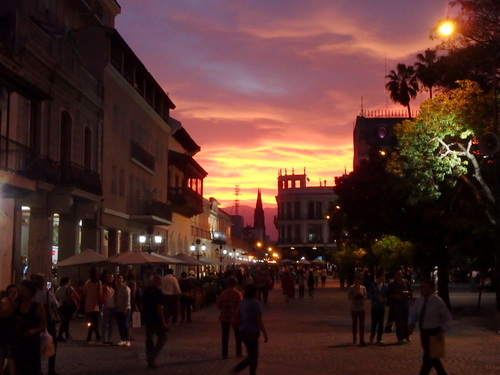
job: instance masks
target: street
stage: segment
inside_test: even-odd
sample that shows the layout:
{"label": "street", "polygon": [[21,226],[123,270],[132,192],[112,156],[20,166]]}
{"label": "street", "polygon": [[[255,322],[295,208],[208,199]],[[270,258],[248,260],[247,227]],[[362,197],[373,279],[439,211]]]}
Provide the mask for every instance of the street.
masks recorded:
{"label": "street", "polygon": [[[338,288],[338,281],[329,278],[325,288],[316,288],[313,300],[306,295],[303,300],[293,300],[286,305],[278,283],[271,292],[269,304],[263,305],[264,320],[269,336],[269,342],[265,344],[261,341],[258,374],[262,375],[281,374],[340,374],[344,375],[417,374],[421,363],[421,351],[418,332],[413,334],[411,343],[397,346],[395,334],[384,334],[385,345],[352,346],[351,323],[346,291]],[[62,375],[111,374],[163,374],[176,375],[209,374],[213,375],[228,374],[231,368],[240,361],[234,356],[234,338],[230,336],[229,359],[223,360],[221,356],[218,310],[213,305],[193,313],[193,323],[182,323],[170,327],[167,344],[158,359],[160,369],[147,370],[144,349],[144,328],[134,329],[132,347],[108,346],[86,343],[86,321],[82,317],[73,321],[71,331],[73,339],[68,342],[59,343],[56,366],[57,372]],[[467,285],[450,285],[453,325],[446,337],[446,357],[443,361],[446,370],[453,375],[486,374],[500,374],[500,362],[499,358],[500,336],[494,329],[494,293],[483,293],[481,314],[476,314],[478,293],[470,293]],[[366,301],[367,311],[365,341],[369,339],[369,301]],[[113,335],[114,342],[118,342],[118,331],[115,325]],[[41,366],[46,373],[46,359]],[[413,296],[419,297],[418,290]],[[241,374],[249,374],[247,369]]]}

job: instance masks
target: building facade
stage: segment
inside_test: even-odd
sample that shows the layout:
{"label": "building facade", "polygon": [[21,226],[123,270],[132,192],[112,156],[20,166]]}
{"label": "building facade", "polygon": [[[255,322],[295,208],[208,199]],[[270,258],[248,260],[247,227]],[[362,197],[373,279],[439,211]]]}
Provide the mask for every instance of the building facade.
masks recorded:
{"label": "building facade", "polygon": [[79,56],[74,31],[91,23],[114,28],[114,17],[121,11],[116,1],[41,1],[5,0],[0,8],[0,114],[1,140],[0,150],[1,216],[0,223],[3,239],[0,251],[3,265],[0,280],[5,285],[6,280],[20,280],[25,272],[50,273],[53,255],[62,258],[74,253],[78,247],[98,248],[99,244],[99,228],[102,196],[101,192],[103,112],[102,84],[88,72]]}
{"label": "building facade", "polygon": [[299,259],[303,256],[307,259],[314,259],[319,256],[323,256],[326,252],[334,249],[335,245],[330,235],[329,224],[327,214],[332,208],[337,197],[333,190],[333,186],[327,186],[326,181],[318,186],[307,186],[308,179],[304,170],[304,174],[295,174],[292,169],[292,174],[283,173],[280,169],[278,176],[278,194],[276,198],[279,212],[274,221],[278,231],[278,247],[281,251],[283,258]]}

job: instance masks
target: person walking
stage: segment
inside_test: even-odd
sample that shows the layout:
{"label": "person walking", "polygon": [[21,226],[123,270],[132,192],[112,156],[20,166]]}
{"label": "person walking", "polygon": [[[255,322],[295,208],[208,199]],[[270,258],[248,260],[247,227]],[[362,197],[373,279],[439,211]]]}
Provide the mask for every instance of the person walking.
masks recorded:
{"label": "person walking", "polygon": [[16,368],[16,374],[21,375],[41,374],[40,339],[40,334],[46,330],[46,315],[43,304],[36,302],[34,298],[38,288],[37,282],[29,280],[22,280],[18,286],[19,298],[20,302],[13,316],[15,333],[14,340],[12,348],[14,361]]}
{"label": "person walking", "polygon": [[423,362],[419,375],[428,375],[433,367],[436,369],[438,375],[448,375],[439,358],[435,358],[431,353],[431,349],[433,345],[444,345],[444,332],[448,330],[452,317],[446,305],[442,299],[434,293],[435,289],[434,281],[429,280],[422,280],[420,288],[421,297],[415,303],[410,314],[408,323],[410,334],[418,323],[420,331],[421,343],[423,350]]}
{"label": "person walking", "polygon": [[384,329],[384,320],[386,301],[387,286],[385,283],[385,276],[383,271],[377,271],[376,280],[369,286],[368,295],[371,301],[371,326],[370,343],[374,342],[375,334],[377,335],[376,342],[378,344],[383,344],[382,337]]}
{"label": "person walking", "polygon": [[89,322],[87,336],[87,343],[91,343],[92,333],[95,333],[96,341],[100,341],[101,337],[99,331],[100,313],[102,298],[102,284],[98,277],[96,268],[92,267],[89,271],[89,278],[83,288],[83,294],[85,298],[85,312]]}
{"label": "person walking", "polygon": [[[63,318],[60,326],[58,335],[57,340],[63,342],[69,340],[71,336],[69,332],[70,326],[70,322],[74,317],[78,308],[79,300],[78,294],[71,285],[71,280],[67,277],[62,277],[60,281],[60,285],[57,289],[55,293],[56,298],[60,304],[59,310]],[[63,335],[67,336],[64,339]]]}
{"label": "person walking", "polygon": [[396,333],[398,344],[403,344],[405,339],[409,342],[410,340],[408,329],[409,299],[408,299],[411,292],[411,285],[404,280],[403,280],[401,271],[397,270],[394,275],[394,280],[388,285],[387,294],[387,300],[394,314],[394,320],[396,327]]}
{"label": "person walking", "polygon": [[290,298],[292,295],[294,288],[294,279],[291,274],[290,270],[285,270],[281,278],[281,284],[282,292],[285,297],[285,302],[288,303]]}
{"label": "person walking", "polygon": [[314,298],[314,290],[316,283],[316,279],[315,281],[316,275],[315,277],[315,272],[311,267],[307,272],[307,281],[309,297],[312,298]]}
{"label": "person walking", "polygon": [[192,322],[191,314],[194,301],[194,288],[193,279],[189,278],[187,272],[181,272],[181,278],[178,282],[181,293],[180,298],[180,308],[181,322],[187,320],[188,324]]}
{"label": "person walking", "polygon": [[117,281],[115,296],[116,314],[116,319],[119,330],[120,336],[120,341],[118,345],[127,347],[131,345],[130,340],[128,326],[128,322],[130,318],[131,310],[131,291],[129,287],[124,284],[124,279],[123,275],[117,275],[116,279]]}
{"label": "person walking", "polygon": [[105,284],[104,284],[102,293],[103,295],[102,320],[102,329],[101,331],[103,339],[103,344],[108,345],[112,345],[112,333],[114,322],[116,318],[115,288],[115,278],[113,273],[107,274]]}
{"label": "person walking", "polygon": [[[168,327],[165,318],[163,306],[163,294],[161,290],[162,280],[159,275],[152,275],[151,284],[146,287],[143,293],[142,300],[146,339],[145,343],[148,368],[155,369],[159,367],[156,360],[163,347],[164,347],[167,341],[167,335]],[[156,344],[154,339],[156,335]]]}
{"label": "person walking", "polygon": [[7,360],[7,364],[5,367],[5,373],[11,375],[16,375],[16,370],[12,352],[12,347],[15,335],[15,327],[14,325],[15,321],[13,316],[19,304],[19,294],[17,286],[11,283],[2,293],[0,301],[0,332],[2,333],[0,336],[0,375],[4,374],[4,365]]}
{"label": "person walking", "polygon": [[54,345],[55,354],[49,357],[48,362],[48,375],[57,375],[55,368],[57,349],[57,336],[58,336],[56,324],[57,322],[51,319],[51,315],[49,311],[53,306],[55,310],[59,309],[59,304],[53,291],[52,287],[48,287],[45,276],[41,274],[36,274],[31,276],[37,287],[37,291],[33,299],[45,308],[46,318],[46,328],[48,332],[52,337]]}
{"label": "person walking", "polygon": [[162,279],[162,289],[164,301],[164,305],[165,319],[168,324],[168,322],[170,317],[172,317],[172,324],[177,324],[178,309],[179,303],[179,299],[181,292],[178,281],[173,274],[173,269],[169,268],[166,271],[166,275]]}
{"label": "person walking", "polygon": [[[228,288],[221,292],[220,296],[217,300],[216,305],[220,311],[219,319],[221,323],[222,337],[222,359],[228,359],[228,348],[229,336],[233,320],[235,319],[239,304],[242,299],[242,295],[240,291],[236,289],[237,283],[237,279],[232,276],[228,278]],[[239,327],[233,327],[236,347],[236,356],[239,357],[242,353],[242,346],[239,331]]]}
{"label": "person walking", "polygon": [[247,367],[249,367],[249,375],[256,375],[257,365],[258,367],[259,345],[259,338],[261,331],[264,338],[264,343],[267,343],[268,338],[262,317],[262,311],[260,303],[256,298],[257,294],[257,290],[256,286],[252,284],[245,285],[243,300],[240,303],[238,311],[239,319],[239,329],[242,342],[245,344],[247,351],[247,357],[233,368],[232,373],[237,374]]}
{"label": "person walking", "polygon": [[357,344],[357,332],[358,320],[359,322],[359,346],[366,346],[364,339],[364,331],[365,311],[364,300],[368,298],[366,288],[361,284],[362,280],[361,276],[357,275],[354,278],[354,283],[348,289],[348,298],[351,302],[352,331],[353,339],[353,344]]}

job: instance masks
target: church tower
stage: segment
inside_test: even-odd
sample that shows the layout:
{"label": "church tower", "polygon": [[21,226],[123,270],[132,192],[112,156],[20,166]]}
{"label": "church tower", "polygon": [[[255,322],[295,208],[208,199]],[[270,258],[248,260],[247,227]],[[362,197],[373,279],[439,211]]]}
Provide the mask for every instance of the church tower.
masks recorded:
{"label": "church tower", "polygon": [[266,237],[265,236],[265,219],[264,212],[261,195],[261,191],[262,190],[258,189],[258,193],[255,211],[254,212],[254,223],[253,227],[256,229],[261,229],[262,231],[262,238]]}

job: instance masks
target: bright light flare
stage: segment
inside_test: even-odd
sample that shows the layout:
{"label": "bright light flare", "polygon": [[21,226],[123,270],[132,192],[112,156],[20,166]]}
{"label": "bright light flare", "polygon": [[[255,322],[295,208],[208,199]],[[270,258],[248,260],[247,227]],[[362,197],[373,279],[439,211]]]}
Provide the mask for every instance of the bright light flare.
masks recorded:
{"label": "bright light flare", "polygon": [[438,30],[440,34],[445,36],[449,36],[452,34],[453,34],[455,27],[454,23],[450,21],[445,21],[438,26]]}

